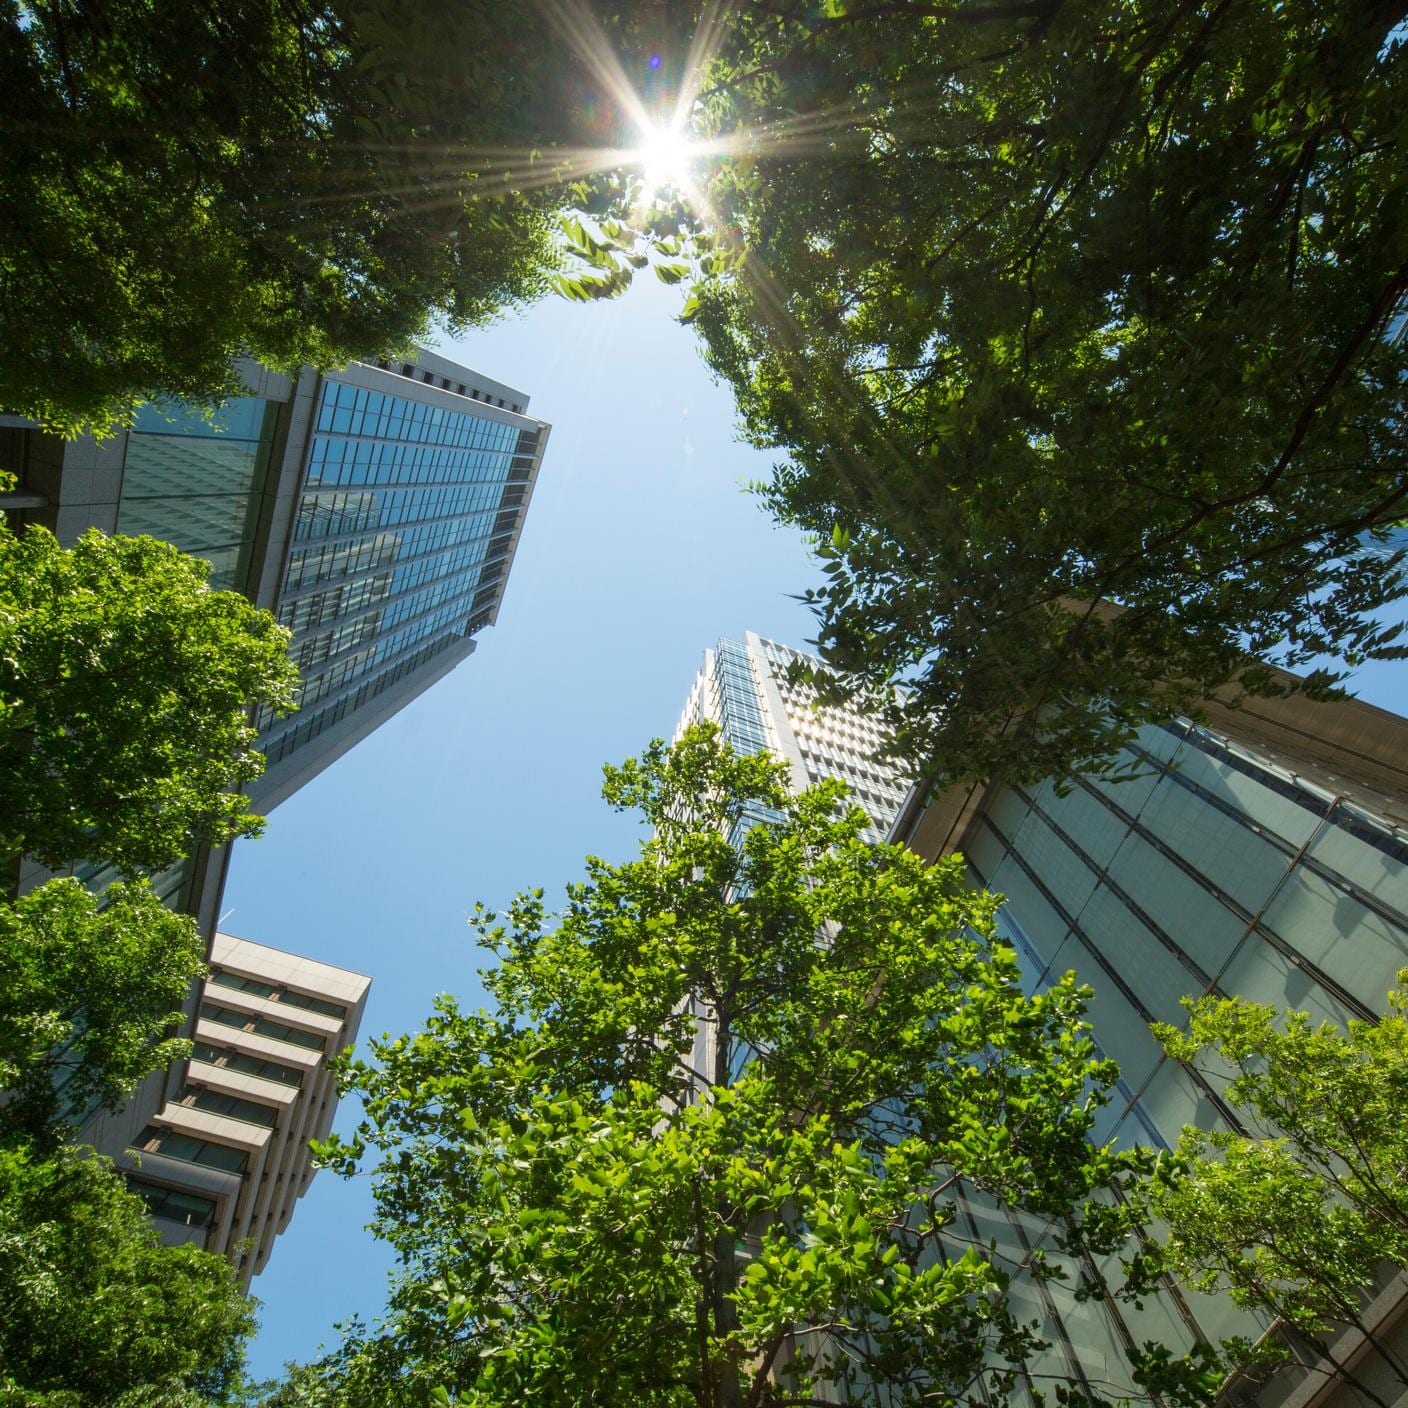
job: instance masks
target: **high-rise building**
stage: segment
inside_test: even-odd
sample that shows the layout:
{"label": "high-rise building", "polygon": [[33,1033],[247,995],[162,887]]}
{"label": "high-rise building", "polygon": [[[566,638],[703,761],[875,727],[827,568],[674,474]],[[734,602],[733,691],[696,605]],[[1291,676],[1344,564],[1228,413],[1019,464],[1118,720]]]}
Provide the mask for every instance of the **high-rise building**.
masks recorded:
{"label": "high-rise building", "polygon": [[[290,626],[304,683],[301,712],[286,719],[260,719],[266,771],[249,789],[255,812],[270,810],[473,652],[477,632],[496,619],[550,429],[527,415],[527,395],[424,350],[406,360],[286,378],[244,361],[238,367],[249,393],[212,414],[190,406],[152,403],[138,409],[131,428],[105,440],[62,441],[22,422],[0,416],[0,452],[20,476],[19,521],[43,523],[67,543],[87,529],[157,536],[212,563],[212,584],[240,591]],[[199,855],[156,881],[165,894],[212,932],[228,853]]]}
{"label": "high-rise building", "polygon": [[[20,521],[44,523],[66,542],[87,529],[157,536],[211,562],[213,585],[238,590],[290,626],[304,683],[301,712],[286,719],[260,719],[266,771],[249,789],[255,811],[271,809],[473,652],[475,634],[497,617],[550,427],[527,415],[528,396],[425,350],[407,360],[319,373],[307,367],[293,380],[244,362],[239,369],[250,393],[213,414],[188,406],[152,403],[139,408],[131,427],[107,440],[64,441],[0,417],[0,451],[21,476]],[[209,930],[220,885],[207,856],[164,880],[167,890]]]}
{"label": "high-rise building", "polygon": [[[676,738],[689,726],[708,720],[718,724],[725,739],[740,753],[768,752],[789,764],[791,784],[797,793],[825,779],[841,779],[873,821],[865,837],[875,842],[884,838],[909,792],[892,765],[875,759],[883,738],[873,719],[856,709],[815,705],[816,693],[809,685],[790,683],[789,672],[794,664],[820,665],[820,660],[747,631],[742,641],[723,638],[707,653],[692,686],[676,730]],[[760,809],[740,820],[740,830],[767,819]]]}
{"label": "high-rise building", "polygon": [[[1239,1118],[1214,1079],[1169,1060],[1149,1030],[1151,1022],[1185,1025],[1184,997],[1237,996],[1310,1013],[1315,1021],[1375,1020],[1408,957],[1408,720],[1354,700],[1323,704],[1294,697],[1251,701],[1235,711],[1210,700],[1206,728],[1182,720],[1144,729],[1119,763],[1138,775],[1122,782],[1078,776],[1065,788],[1003,784],[959,788],[908,803],[893,834],[930,859],[956,850],[965,857],[974,882],[1006,896],[998,921],[1036,987],[1071,969],[1093,990],[1089,1013],[1097,1043],[1120,1065],[1120,1080],[1096,1127],[1096,1138],[1168,1149],[1177,1145],[1183,1125],[1240,1131]],[[1228,1300],[1172,1286],[1136,1305],[1075,1298],[1060,1283],[1017,1277],[1012,1292],[1045,1327],[1049,1362],[1032,1366],[1112,1399],[1133,1392],[1128,1351],[1151,1340],[1176,1352],[1235,1333],[1256,1338],[1271,1328]],[[1314,1347],[1288,1335],[1293,1365],[1265,1386],[1234,1385],[1229,1396],[1272,1408],[1313,1408],[1344,1389],[1334,1376],[1317,1371]],[[1051,1233],[1040,1221],[966,1199],[968,1226],[1028,1267]],[[1408,1285],[1396,1276],[1367,1305],[1362,1318],[1372,1336],[1408,1346]],[[1335,1352],[1385,1403],[1398,1400],[1403,1388],[1357,1332],[1339,1340]]]}
{"label": "high-rise building", "polygon": [[313,1177],[308,1141],[328,1136],[338,1100],[327,1060],[354,1042],[370,985],[367,977],[217,932],[209,976],[201,987],[192,1058],[164,1106],[149,1119],[131,1108],[99,1120],[89,1138],[117,1150],[116,1163],[132,1189],[143,1197],[165,1242],[190,1243],[233,1257],[245,1284],[264,1267],[273,1244]]}

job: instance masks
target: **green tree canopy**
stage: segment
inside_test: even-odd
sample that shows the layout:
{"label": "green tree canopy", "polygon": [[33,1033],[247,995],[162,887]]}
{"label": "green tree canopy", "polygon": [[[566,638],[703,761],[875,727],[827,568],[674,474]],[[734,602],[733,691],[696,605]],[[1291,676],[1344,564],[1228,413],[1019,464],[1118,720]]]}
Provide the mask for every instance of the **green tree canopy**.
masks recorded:
{"label": "green tree canopy", "polygon": [[[716,241],[689,305],[714,368],[735,387],[749,438],[784,455],[767,495],[776,514],[819,535],[829,581],[813,596],[823,656],[891,710],[899,754],[937,778],[1060,776],[1108,758],[1134,727],[1208,695],[1286,687],[1251,656],[1297,667],[1402,654],[1374,614],[1406,590],[1402,565],[1360,551],[1362,536],[1403,517],[1408,500],[1405,346],[1384,336],[1408,289],[1408,71],[1402,3],[1234,0],[1038,0],[1012,5],[762,0],[733,7],[714,32],[695,110],[696,127],[726,154],[700,166],[695,210]],[[887,695],[896,676],[910,688],[903,701]]]}
{"label": "green tree canopy", "polygon": [[263,771],[250,711],[263,704],[282,712],[293,707],[298,675],[287,655],[288,633],[237,593],[208,589],[208,566],[153,538],[106,537],[92,530],[66,550],[41,526],[16,535],[0,524],[0,856],[10,861],[24,853],[52,867],[82,860],[107,862],[129,872],[162,869],[201,843],[218,844],[261,829],[238,789]]}
{"label": "green tree canopy", "polygon": [[904,848],[864,844],[865,817],[833,782],[791,796],[782,764],[735,754],[705,727],[607,772],[607,800],[639,811],[654,833],[625,865],[593,858],[555,917],[538,892],[518,896],[502,923],[481,908],[473,921],[499,963],[484,974],[498,1011],[470,1012],[444,996],[422,1032],[373,1044],[373,1061],[345,1063],[342,1083],[365,1103],[356,1139],[322,1146],[320,1157],[346,1171],[375,1149],[376,1231],[398,1251],[402,1268],[388,1325],[288,1385],[279,1401],[372,1404],[457,1400],[472,1405],[699,1405],[716,1408],[840,1401],[907,1404],[1001,1400],[1039,1339],[1007,1296],[1009,1261],[957,1217],[958,1192],[1055,1220],[1070,1254],[1118,1234],[1119,1215],[1100,1199],[1137,1176],[1143,1159],[1095,1147],[1086,1138],[1114,1071],[1094,1050],[1082,1017],[1084,995],[1069,974],[1043,993],[1025,995],[1013,952],[993,934],[994,898],[965,888],[958,860],[930,868]]}
{"label": "green tree canopy", "polygon": [[[1351,1021],[1346,1031],[1241,999],[1203,999],[1191,1004],[1187,1033],[1162,1025],[1155,1029],[1169,1054],[1225,1084],[1226,1098],[1250,1133],[1185,1129],[1177,1161],[1147,1187],[1152,1212],[1168,1226],[1158,1257],[1164,1267],[1202,1292],[1226,1292],[1237,1304],[1264,1310],[1318,1346],[1331,1331],[1356,1330],[1378,1340],[1361,1314],[1385,1267],[1408,1269],[1408,1130],[1402,1117],[1408,1095],[1408,996],[1398,991],[1389,994],[1389,1011],[1378,1023]],[[1326,1360],[1335,1372],[1376,1405],[1384,1402],[1333,1349]],[[1403,1387],[1408,1387],[1408,1368],[1391,1352],[1383,1359]],[[1247,1358],[1247,1347],[1233,1344],[1232,1359]]]}
{"label": "green tree canopy", "polygon": [[156,24],[149,5],[126,0],[79,6],[66,0],[9,0],[0,13],[0,292],[8,341],[0,379],[0,405],[67,433],[120,419],[138,397],[238,394],[228,363],[243,352],[277,367],[338,364],[397,348],[437,319],[454,330],[542,292],[557,260],[553,211],[565,203],[569,180],[595,161],[580,154],[635,140],[554,7],[488,5],[475,0],[425,5],[366,0],[313,0],[310,4],[166,2]]}
{"label": "green tree canopy", "polygon": [[64,1134],[64,1115],[97,1104],[115,1111],[145,1076],[189,1054],[189,1042],[170,1037],[193,980],[203,972],[203,948],[194,919],[168,911],[143,882],[110,886],[101,903],[72,878],[50,881],[11,905],[0,905],[0,1091],[0,1145],[22,1142],[48,1147]]}
{"label": "green tree canopy", "polygon": [[44,1160],[29,1152],[0,1149],[0,1403],[7,1408],[201,1408],[207,1401],[224,1402],[235,1384],[246,1340],[254,1329],[254,1311],[225,1259],[189,1246],[162,1246],[140,1199],[127,1192],[122,1179],[104,1162],[72,1148]]}

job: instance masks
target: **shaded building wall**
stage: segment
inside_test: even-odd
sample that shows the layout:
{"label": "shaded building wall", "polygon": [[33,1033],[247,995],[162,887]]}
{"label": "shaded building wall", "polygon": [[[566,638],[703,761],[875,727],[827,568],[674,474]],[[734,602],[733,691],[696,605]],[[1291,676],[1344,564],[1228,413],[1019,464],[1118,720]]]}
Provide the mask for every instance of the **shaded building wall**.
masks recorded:
{"label": "shaded building wall", "polygon": [[[964,855],[974,882],[1005,895],[998,926],[1018,952],[1031,988],[1072,969],[1094,990],[1089,1013],[1097,1043],[1122,1068],[1120,1081],[1096,1128],[1098,1138],[1172,1148],[1185,1124],[1238,1130],[1237,1112],[1224,1101],[1217,1080],[1169,1061],[1149,1031],[1151,1021],[1185,1024],[1184,996],[1233,995],[1309,1012],[1316,1021],[1374,1020],[1408,955],[1408,721],[1352,700],[1328,705],[1292,698],[1254,702],[1245,712],[1212,703],[1210,728],[1179,721],[1144,729],[1123,762],[1139,774],[1123,782],[1079,776],[1066,788],[999,785],[958,789],[908,805],[893,834],[930,858],[956,850]],[[1066,1290],[1019,1277],[1015,1284],[1053,1346],[1033,1373],[1068,1374],[1103,1394],[1131,1392],[1128,1351],[1150,1340],[1178,1349],[1237,1333],[1256,1338],[1271,1327],[1226,1300],[1171,1286],[1141,1309],[1094,1300],[1079,1305]],[[1232,1396],[1303,1406],[1341,1391],[1304,1344],[1291,1350],[1312,1372],[1283,1371],[1267,1386],[1231,1385]],[[974,1205],[964,1210],[1023,1269],[1050,1235],[1040,1223]],[[1391,1338],[1404,1336],[1400,1282],[1394,1279],[1371,1311]],[[1366,1376],[1392,1378],[1371,1356],[1360,1368]],[[1390,1402],[1402,1391],[1385,1382]]]}

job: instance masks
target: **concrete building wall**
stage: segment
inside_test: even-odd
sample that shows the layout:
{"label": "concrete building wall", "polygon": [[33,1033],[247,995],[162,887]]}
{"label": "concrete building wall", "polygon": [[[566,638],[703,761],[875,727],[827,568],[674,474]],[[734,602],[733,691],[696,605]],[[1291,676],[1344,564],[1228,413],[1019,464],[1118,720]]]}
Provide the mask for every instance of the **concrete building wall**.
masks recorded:
{"label": "concrete building wall", "polygon": [[197,1049],[157,1114],[145,1117],[133,1106],[95,1132],[94,1142],[127,1174],[131,1187],[146,1198],[165,1241],[192,1242],[234,1257],[245,1283],[262,1269],[313,1174],[307,1144],[329,1134],[338,1099],[327,1061],[354,1042],[371,982],[367,977],[218,932],[213,945],[211,975],[202,985],[194,1036]]}

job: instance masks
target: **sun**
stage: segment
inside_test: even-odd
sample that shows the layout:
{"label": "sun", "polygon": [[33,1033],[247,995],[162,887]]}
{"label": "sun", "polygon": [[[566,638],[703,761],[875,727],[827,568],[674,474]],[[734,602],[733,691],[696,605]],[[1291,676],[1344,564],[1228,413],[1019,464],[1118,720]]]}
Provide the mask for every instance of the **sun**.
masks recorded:
{"label": "sun", "polygon": [[698,153],[696,146],[680,128],[672,126],[650,128],[643,142],[630,153],[630,164],[640,167],[648,192],[658,193],[673,189],[684,189],[690,182],[692,160]]}

